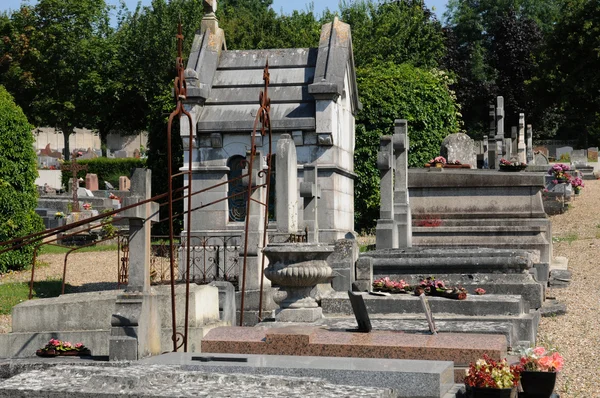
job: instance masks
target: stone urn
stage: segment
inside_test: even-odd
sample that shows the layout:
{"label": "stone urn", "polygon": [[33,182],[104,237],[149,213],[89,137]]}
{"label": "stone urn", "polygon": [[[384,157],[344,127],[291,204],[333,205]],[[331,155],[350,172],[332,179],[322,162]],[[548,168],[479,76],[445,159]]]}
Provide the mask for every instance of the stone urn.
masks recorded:
{"label": "stone urn", "polygon": [[263,251],[269,261],[269,265],[264,274],[272,283],[280,288],[279,292],[275,293],[274,300],[280,307],[276,319],[280,321],[297,322],[313,322],[322,317],[322,311],[315,299],[310,296],[310,292],[317,284],[329,281],[332,275],[332,270],[327,261],[334,249],[331,245],[312,243],[284,243],[280,244],[269,244]]}

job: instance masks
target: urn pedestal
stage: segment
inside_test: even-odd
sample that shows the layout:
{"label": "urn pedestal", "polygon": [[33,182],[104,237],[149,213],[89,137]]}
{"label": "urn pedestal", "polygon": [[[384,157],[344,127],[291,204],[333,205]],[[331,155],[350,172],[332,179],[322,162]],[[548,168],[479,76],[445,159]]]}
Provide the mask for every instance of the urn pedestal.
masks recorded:
{"label": "urn pedestal", "polygon": [[265,272],[265,277],[280,289],[274,294],[274,300],[280,307],[276,315],[276,320],[284,322],[314,322],[322,317],[322,311],[315,299],[310,296],[310,292],[317,284],[329,281],[332,276],[332,270],[326,260],[334,249],[331,245],[308,243],[286,243],[282,244],[270,244],[263,250],[269,261],[269,265]]}

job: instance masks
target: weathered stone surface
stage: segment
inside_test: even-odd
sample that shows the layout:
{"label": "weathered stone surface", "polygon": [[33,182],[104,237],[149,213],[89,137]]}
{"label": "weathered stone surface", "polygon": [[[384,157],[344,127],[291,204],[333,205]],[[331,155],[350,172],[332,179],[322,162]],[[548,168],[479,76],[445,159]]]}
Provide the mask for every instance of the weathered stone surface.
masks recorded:
{"label": "weathered stone surface", "polygon": [[449,135],[443,140],[440,151],[441,156],[443,156],[450,162],[458,161],[463,164],[467,164],[471,166],[471,168],[476,168],[477,164],[474,141],[467,135],[463,133],[457,133]]}
{"label": "weathered stone surface", "polygon": [[393,392],[386,388],[349,386],[331,384],[322,379],[285,376],[258,376],[234,374],[231,375],[183,371],[174,367],[155,365],[131,366],[123,369],[117,368],[70,366],[59,366],[45,370],[34,370],[17,375],[0,384],[0,397],[9,397],[13,398],[30,397],[43,391],[44,396],[48,398],[56,398],[72,395],[85,398],[108,397],[131,395],[142,398],[159,397],[216,397],[229,395],[239,397],[256,397],[258,392],[261,397],[337,397],[351,391],[353,396],[379,397],[393,397]]}

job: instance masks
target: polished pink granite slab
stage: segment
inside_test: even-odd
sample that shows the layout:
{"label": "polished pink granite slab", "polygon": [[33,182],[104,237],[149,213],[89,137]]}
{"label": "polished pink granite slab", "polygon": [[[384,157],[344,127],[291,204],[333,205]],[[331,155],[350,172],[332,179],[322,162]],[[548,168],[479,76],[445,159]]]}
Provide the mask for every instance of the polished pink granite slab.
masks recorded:
{"label": "polished pink granite slab", "polygon": [[216,353],[315,356],[437,360],[445,360],[454,361],[455,366],[465,366],[482,357],[484,353],[495,359],[504,358],[507,354],[507,343],[504,335],[442,333],[435,335],[407,333],[392,331],[374,331],[367,333],[332,331],[316,327],[293,326],[278,328],[252,327],[221,327],[213,329],[202,339],[201,352]]}

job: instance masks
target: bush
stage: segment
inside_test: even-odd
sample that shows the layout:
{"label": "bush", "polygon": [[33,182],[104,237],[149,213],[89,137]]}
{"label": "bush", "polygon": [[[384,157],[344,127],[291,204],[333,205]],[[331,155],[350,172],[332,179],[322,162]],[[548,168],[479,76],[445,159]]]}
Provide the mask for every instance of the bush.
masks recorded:
{"label": "bush", "polygon": [[[34,140],[32,129],[20,107],[15,104],[12,96],[0,85],[0,241],[3,242],[41,231],[44,227],[41,218],[34,212],[37,204],[37,194],[35,183],[37,177],[36,156],[33,147]],[[0,274],[10,270],[20,270],[32,263],[33,245],[29,245],[0,255]]]}
{"label": "bush", "polygon": [[[118,189],[120,176],[125,176],[129,177],[135,168],[146,168],[146,163],[144,159],[130,158],[120,158],[114,159],[101,157],[99,158],[82,160],[78,160],[77,163],[83,165],[88,165],[88,170],[78,172],[78,178],[84,178],[87,173],[98,174],[99,189],[106,189],[103,181],[107,181]],[[67,187],[69,179],[73,177],[71,171],[62,171],[61,180],[63,187]],[[65,162],[66,166],[71,162]]]}
{"label": "bush", "polygon": [[447,135],[458,132],[459,128],[459,118],[458,109],[453,92],[448,87],[451,81],[444,72],[436,70],[429,71],[406,64],[399,65],[388,63],[357,70],[358,90],[363,107],[357,116],[356,129],[355,172],[358,176],[355,182],[355,227],[357,231],[368,231],[374,228],[379,209],[379,172],[376,166],[376,162],[380,136],[394,134],[394,119],[404,119],[408,120],[409,144],[409,167],[421,167],[429,160],[439,154],[441,143]]}

